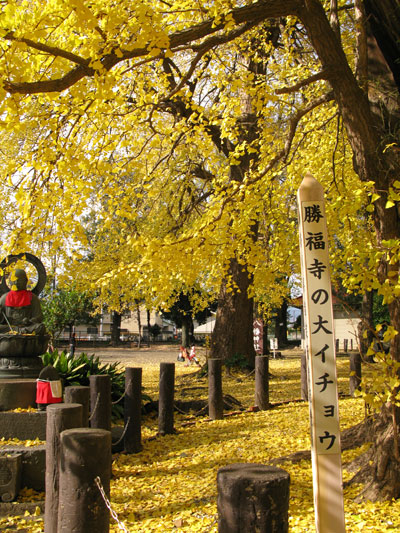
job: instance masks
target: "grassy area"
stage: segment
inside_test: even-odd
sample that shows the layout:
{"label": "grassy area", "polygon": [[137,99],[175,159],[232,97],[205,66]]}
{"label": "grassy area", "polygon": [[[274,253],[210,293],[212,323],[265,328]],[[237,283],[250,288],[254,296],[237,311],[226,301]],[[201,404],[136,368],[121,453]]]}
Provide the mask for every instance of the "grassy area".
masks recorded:
{"label": "grassy area", "polygon": [[[146,417],[143,421],[143,452],[130,456],[122,454],[114,456],[111,500],[113,508],[128,532],[172,531],[177,532],[217,532],[216,477],[218,468],[235,462],[254,462],[267,464],[270,460],[309,448],[309,431],[308,404],[295,401],[300,399],[300,358],[292,358],[271,361],[270,399],[272,403],[288,402],[264,412],[245,412],[216,421],[211,421],[206,417],[176,415],[175,422],[177,434],[157,438],[157,416]],[[354,504],[357,487],[345,489],[346,532],[374,531],[400,531],[400,502],[369,503]],[[311,464],[305,460],[295,464],[283,460],[280,466],[289,472],[291,477],[290,516],[290,532],[309,533],[315,532]],[[362,420],[365,412],[362,400],[341,396],[348,393],[348,358],[338,358],[341,427],[346,428]],[[196,369],[176,365],[176,399],[207,399],[207,380],[194,377]],[[223,378],[224,394],[230,394],[241,401],[246,408],[254,404],[254,375],[232,374]],[[143,380],[146,392],[156,400],[158,396],[158,365],[143,368]],[[15,525],[32,532],[43,532],[43,523],[32,515],[14,520]],[[347,462],[363,450],[343,452],[343,461]],[[111,520],[111,532],[121,531],[117,521]],[[6,532],[7,519],[0,522]],[[344,480],[351,476],[344,470]]]}

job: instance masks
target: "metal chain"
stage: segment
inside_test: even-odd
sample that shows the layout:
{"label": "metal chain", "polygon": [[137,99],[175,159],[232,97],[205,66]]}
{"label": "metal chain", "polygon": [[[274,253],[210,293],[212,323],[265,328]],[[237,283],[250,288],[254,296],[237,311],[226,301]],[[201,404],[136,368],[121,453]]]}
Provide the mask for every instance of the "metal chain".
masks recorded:
{"label": "metal chain", "polygon": [[112,442],[112,446],[115,446],[119,444],[123,439],[125,435],[130,422],[130,417],[128,417],[127,422],[124,427],[124,428],[123,432],[121,436],[116,442]]}
{"label": "metal chain", "polygon": [[100,394],[99,392],[97,395],[97,397],[96,402],[94,408],[91,413],[88,419],[88,421],[92,421],[91,420],[93,417],[97,408],[99,402]]}
{"label": "metal chain", "polygon": [[107,508],[108,508],[112,517],[118,524],[118,526],[120,530],[126,532],[124,533],[129,533],[129,530],[126,529],[126,527],[123,522],[120,521],[116,512],[116,511],[112,509],[111,503],[107,497],[106,495],[99,476],[97,476],[94,480],[98,488]]}

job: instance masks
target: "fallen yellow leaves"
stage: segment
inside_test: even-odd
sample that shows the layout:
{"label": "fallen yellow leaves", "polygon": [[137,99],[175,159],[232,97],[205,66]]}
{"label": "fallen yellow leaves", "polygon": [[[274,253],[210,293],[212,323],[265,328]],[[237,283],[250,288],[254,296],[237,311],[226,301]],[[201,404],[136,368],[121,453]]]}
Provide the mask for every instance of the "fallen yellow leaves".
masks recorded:
{"label": "fallen yellow leaves", "polygon": [[35,439],[28,440],[22,441],[16,438],[9,439],[5,439],[3,436],[1,439],[0,437],[0,447],[9,446],[25,446],[29,447],[41,445],[45,444],[45,442],[37,438]]}
{"label": "fallen yellow leaves", "polygon": [[[157,438],[157,417],[145,417],[143,431],[143,452],[131,455],[114,455],[111,501],[119,519],[130,533],[165,532],[188,533],[196,532],[209,533],[217,532],[217,500],[216,477],[219,468],[228,464],[238,462],[267,463],[274,459],[287,456],[297,451],[310,449],[308,403],[296,401],[300,396],[300,363],[298,359],[271,360],[270,370],[273,376],[270,386],[272,403],[287,401],[271,410],[252,413],[246,412],[216,421],[209,421],[207,417],[197,417],[189,427],[181,423],[188,418],[181,415],[175,417],[176,434]],[[279,465],[291,474],[289,519],[290,531],[294,533],[315,533],[311,463],[307,459],[296,463],[282,459]],[[357,492],[357,487],[345,488],[346,533],[357,533],[361,531],[383,532],[400,530],[400,501],[356,504],[353,500]],[[231,394],[237,398],[247,407],[253,404],[254,386],[253,378],[234,375],[224,377],[224,393]],[[364,413],[363,400],[347,398],[340,399],[341,427],[348,427],[362,420]],[[182,397],[179,391],[185,389],[185,399],[207,398],[207,380],[192,380],[193,394],[188,391],[188,381],[180,375],[194,373],[195,369],[177,369],[177,399]],[[32,515],[16,519],[0,519],[0,526],[9,524],[8,520],[32,533],[43,532],[43,523],[35,521],[39,517]],[[143,373],[144,388],[155,400],[158,396],[158,367],[145,367]],[[340,392],[348,392],[348,360],[338,359]],[[352,460],[365,450],[365,448],[343,452],[343,463]],[[110,532],[116,533],[121,531],[117,522],[111,519]],[[344,481],[352,476],[344,470]]]}

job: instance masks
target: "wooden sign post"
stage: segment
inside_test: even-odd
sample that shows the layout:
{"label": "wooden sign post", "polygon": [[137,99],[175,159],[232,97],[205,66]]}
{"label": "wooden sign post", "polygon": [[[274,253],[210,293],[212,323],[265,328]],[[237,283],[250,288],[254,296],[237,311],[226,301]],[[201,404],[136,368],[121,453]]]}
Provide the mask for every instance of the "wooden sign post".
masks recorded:
{"label": "wooden sign post", "polygon": [[317,533],[345,533],[339,420],[335,347],[327,230],[323,188],[311,174],[306,174],[298,191],[301,263],[303,287],[303,301],[307,346],[307,357],[309,381],[309,391],[314,500]]}

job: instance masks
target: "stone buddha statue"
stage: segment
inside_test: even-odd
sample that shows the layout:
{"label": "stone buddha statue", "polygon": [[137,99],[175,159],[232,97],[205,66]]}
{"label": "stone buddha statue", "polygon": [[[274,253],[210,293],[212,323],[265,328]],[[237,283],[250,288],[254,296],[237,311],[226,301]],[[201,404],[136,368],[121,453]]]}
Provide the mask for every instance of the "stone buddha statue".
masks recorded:
{"label": "stone buddha statue", "polygon": [[8,333],[11,335],[16,333],[23,334],[32,334],[41,336],[46,334],[40,302],[38,296],[29,290],[27,290],[28,279],[25,271],[21,269],[15,269],[11,274],[10,278],[11,284],[11,290],[0,297],[0,333],[4,335]]}

